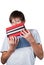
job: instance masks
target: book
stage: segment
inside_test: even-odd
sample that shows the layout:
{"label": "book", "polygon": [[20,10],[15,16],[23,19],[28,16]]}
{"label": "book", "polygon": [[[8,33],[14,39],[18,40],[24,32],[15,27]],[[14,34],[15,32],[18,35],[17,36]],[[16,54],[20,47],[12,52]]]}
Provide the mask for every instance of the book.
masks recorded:
{"label": "book", "polygon": [[26,30],[25,26],[23,22],[19,23],[15,25],[13,25],[11,26],[6,28],[6,31],[7,37],[12,36],[21,36],[19,35],[23,33],[20,32],[24,29]]}

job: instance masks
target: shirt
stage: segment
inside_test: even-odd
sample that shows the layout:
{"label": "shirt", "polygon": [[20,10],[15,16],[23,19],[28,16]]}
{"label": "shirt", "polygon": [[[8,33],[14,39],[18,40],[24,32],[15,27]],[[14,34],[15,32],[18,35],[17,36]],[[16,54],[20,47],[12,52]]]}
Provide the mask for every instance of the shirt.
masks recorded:
{"label": "shirt", "polygon": [[[35,59],[36,58],[32,47],[28,41],[24,38],[20,36],[16,37],[19,38],[18,47],[17,45],[16,49],[11,55],[8,59],[6,63],[6,65],[34,65]],[[38,32],[36,31],[38,30],[32,29],[28,30],[31,32],[37,44],[41,43],[40,37]],[[6,36],[3,44],[1,52],[8,51],[9,47],[8,39],[7,36]]]}

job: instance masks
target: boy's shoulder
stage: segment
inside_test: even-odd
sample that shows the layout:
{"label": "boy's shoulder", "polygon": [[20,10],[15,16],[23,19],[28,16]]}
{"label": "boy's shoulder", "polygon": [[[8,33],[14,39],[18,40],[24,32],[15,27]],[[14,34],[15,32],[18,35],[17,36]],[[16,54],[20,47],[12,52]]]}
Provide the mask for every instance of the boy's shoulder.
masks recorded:
{"label": "boy's shoulder", "polygon": [[38,34],[37,33],[39,32],[35,29],[27,29],[32,33]]}

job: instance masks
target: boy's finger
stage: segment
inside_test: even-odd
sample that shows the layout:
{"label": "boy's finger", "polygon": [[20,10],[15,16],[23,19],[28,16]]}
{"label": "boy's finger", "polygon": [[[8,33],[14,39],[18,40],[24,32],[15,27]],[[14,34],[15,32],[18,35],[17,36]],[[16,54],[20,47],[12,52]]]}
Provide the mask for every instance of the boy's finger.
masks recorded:
{"label": "boy's finger", "polygon": [[14,37],[12,35],[12,40],[14,40]]}
{"label": "boy's finger", "polygon": [[14,38],[15,44],[17,39],[15,36]]}
{"label": "boy's finger", "polygon": [[11,40],[11,37],[9,37],[9,40]]}
{"label": "boy's finger", "polygon": [[11,35],[10,40],[14,40],[14,37],[12,36]]}
{"label": "boy's finger", "polygon": [[23,28],[23,32],[26,34],[27,33]]}
{"label": "boy's finger", "polygon": [[22,31],[21,30],[21,34],[25,35],[26,34]]}
{"label": "boy's finger", "polygon": [[20,34],[21,37],[24,37],[22,36],[24,35]]}
{"label": "boy's finger", "polygon": [[29,32],[31,31],[27,30],[28,33],[31,33]]}

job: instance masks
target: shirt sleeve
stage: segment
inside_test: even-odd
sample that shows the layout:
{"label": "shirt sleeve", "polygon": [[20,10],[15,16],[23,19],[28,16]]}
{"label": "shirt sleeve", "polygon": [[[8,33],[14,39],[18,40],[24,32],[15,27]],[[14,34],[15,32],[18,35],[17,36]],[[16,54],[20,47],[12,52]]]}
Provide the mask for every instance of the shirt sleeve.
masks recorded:
{"label": "shirt sleeve", "polygon": [[33,35],[36,42],[36,43],[40,44],[41,42],[40,36],[37,30],[33,30],[32,35]]}
{"label": "shirt sleeve", "polygon": [[[37,44],[41,44],[41,41],[40,36],[37,30],[32,30],[31,32]],[[36,57],[35,52],[34,54],[35,59]]]}
{"label": "shirt sleeve", "polygon": [[1,52],[8,51],[9,46],[8,41],[8,40],[7,36],[6,36],[3,43],[2,47]]}

